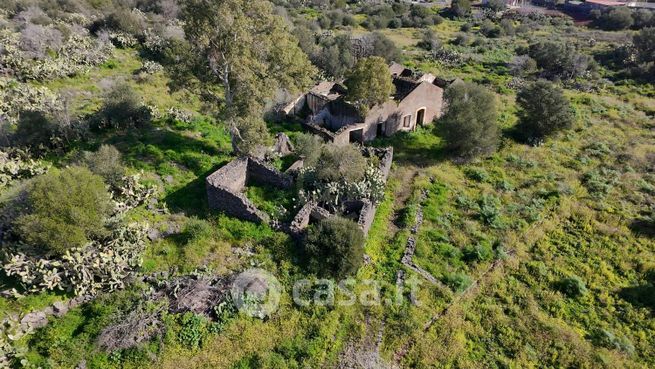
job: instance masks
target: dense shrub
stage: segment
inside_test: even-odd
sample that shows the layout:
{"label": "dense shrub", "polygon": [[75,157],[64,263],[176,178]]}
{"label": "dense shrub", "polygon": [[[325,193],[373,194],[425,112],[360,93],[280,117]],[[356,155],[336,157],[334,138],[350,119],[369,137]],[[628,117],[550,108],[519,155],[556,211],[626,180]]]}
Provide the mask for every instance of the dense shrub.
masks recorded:
{"label": "dense shrub", "polygon": [[457,17],[463,17],[469,15],[471,12],[471,4],[469,0],[454,0],[451,2],[450,11]]}
{"label": "dense shrub", "polygon": [[596,199],[601,199],[608,195],[613,188],[618,183],[620,174],[615,170],[604,167],[592,170],[586,173],[582,177],[582,181],[592,197]]}
{"label": "dense shrub", "polygon": [[450,288],[456,292],[462,292],[469,288],[473,282],[472,278],[466,274],[462,273],[453,273],[451,274],[446,274],[443,279],[445,284],[449,286]]}
{"label": "dense shrub", "polygon": [[541,68],[549,78],[560,78],[569,79],[582,76],[594,66],[593,59],[586,55],[579,53],[574,46],[566,43],[549,41],[543,41],[529,45],[528,55],[536,61],[539,68]]}
{"label": "dense shrub", "polygon": [[306,133],[302,133],[295,137],[295,154],[300,157],[304,158],[304,164],[310,166],[315,166],[320,156],[324,146],[324,141],[320,136]]}
{"label": "dense shrub", "polygon": [[21,114],[16,127],[12,142],[14,146],[27,147],[33,149],[49,146],[54,133],[55,127],[51,120],[45,113],[38,111],[23,111]]}
{"label": "dense shrub", "polygon": [[517,126],[517,130],[520,136],[527,142],[536,142],[547,136],[551,135],[557,132],[571,127],[574,120],[574,113],[568,99],[564,96],[563,91],[552,83],[545,81],[538,81],[522,88],[517,95],[517,103],[519,107],[519,122]]}
{"label": "dense shrub", "polygon": [[330,275],[336,277],[344,277],[355,273],[363,262],[363,248],[365,239],[362,231],[356,223],[350,220],[343,218],[334,216],[325,219],[316,225],[309,227],[305,242],[305,248],[311,268],[321,275]]}
{"label": "dense shrub", "polygon": [[497,124],[497,116],[495,96],[490,92],[482,87],[471,83],[457,83],[450,86],[446,91],[444,96],[446,109],[445,113],[439,122],[448,146],[455,153],[463,157],[471,157],[479,155],[489,154],[495,150],[499,141],[499,136]]}
{"label": "dense shrub", "polygon": [[628,354],[633,354],[635,350],[634,345],[627,339],[623,337],[622,338],[618,337],[611,332],[605,329],[597,329],[591,336],[592,340],[594,344],[606,348],[618,350],[624,352]]}
{"label": "dense shrub", "polygon": [[330,182],[341,180],[352,182],[362,180],[367,166],[367,161],[358,149],[353,146],[340,147],[330,146],[324,146],[322,151],[316,162],[316,178],[321,181]]}
{"label": "dense shrub", "polygon": [[[338,35],[340,36],[324,38],[318,46],[318,51],[307,50],[308,46],[304,47],[305,52],[309,52],[312,62],[329,75],[336,77],[341,77],[354,66],[355,60],[352,49],[352,43],[350,39],[347,35]],[[312,47],[314,46],[312,40]]]}
{"label": "dense shrub", "polygon": [[537,64],[535,60],[526,55],[520,55],[513,58],[509,65],[510,72],[513,76],[522,77],[526,77],[536,72],[537,70]]}
{"label": "dense shrub", "polygon": [[587,288],[584,282],[576,275],[564,278],[558,282],[558,286],[559,290],[565,294],[570,297],[578,297],[583,295],[587,293]]}
{"label": "dense shrub", "polygon": [[432,29],[428,29],[423,32],[421,41],[419,43],[419,47],[429,51],[434,50],[440,49],[442,46],[441,42],[436,33]]}
{"label": "dense shrub", "polygon": [[655,27],[643,29],[638,33],[633,36],[633,43],[636,49],[639,62],[644,63],[648,63],[650,64],[655,63]]}
{"label": "dense shrub", "polygon": [[610,10],[601,15],[597,22],[601,28],[608,30],[618,30],[627,29],[631,27],[634,23],[632,12],[632,10],[626,7],[618,7]]}
{"label": "dense shrub", "polygon": [[30,244],[44,248],[48,253],[61,254],[72,248],[81,247],[88,243],[90,239],[107,234],[105,223],[112,210],[109,195],[101,177],[95,175],[85,168],[79,167],[71,167],[60,171],[53,171],[35,179],[27,191],[27,212],[19,217],[15,223],[17,232],[21,239]]}
{"label": "dense shrub", "polygon": [[500,11],[505,10],[507,6],[507,2],[504,0],[488,0],[484,6],[494,11]]}
{"label": "dense shrub", "polygon": [[640,29],[651,26],[655,26],[655,13],[651,10],[644,9],[640,9],[635,11],[632,15],[634,22],[634,28]]}
{"label": "dense shrub", "polygon": [[464,249],[463,253],[464,259],[468,262],[481,262],[490,260],[494,257],[494,252],[489,242],[484,241],[479,243],[474,246],[469,246]]}
{"label": "dense shrub", "polygon": [[491,20],[487,19],[480,26],[480,31],[484,36],[492,38],[499,37],[502,33],[502,29],[497,25],[493,22]]}
{"label": "dense shrub", "polygon": [[125,169],[122,163],[122,155],[114,146],[108,145],[103,145],[95,152],[84,152],[82,155],[82,163],[93,172],[93,173],[102,177],[108,185],[116,187],[120,185],[125,173]]}
{"label": "dense shrub", "polygon": [[142,103],[140,98],[130,85],[124,82],[116,82],[105,94],[102,107],[100,111],[100,121],[96,123],[96,128],[105,128],[124,129],[130,127],[137,127],[148,123],[151,117],[150,112]]}

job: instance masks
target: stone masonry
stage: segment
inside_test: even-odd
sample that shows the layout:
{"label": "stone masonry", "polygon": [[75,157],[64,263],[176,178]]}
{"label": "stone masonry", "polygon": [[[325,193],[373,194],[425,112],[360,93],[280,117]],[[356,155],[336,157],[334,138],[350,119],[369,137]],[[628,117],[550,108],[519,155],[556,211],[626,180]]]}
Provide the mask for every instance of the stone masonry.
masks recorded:
{"label": "stone masonry", "polygon": [[263,162],[249,157],[243,157],[234,160],[216,171],[206,179],[206,186],[209,208],[215,210],[219,210],[230,216],[257,223],[268,223],[270,220],[268,215],[257,208],[243,193],[246,186],[253,182],[285,189],[291,188],[293,181],[292,177],[279,171]]}

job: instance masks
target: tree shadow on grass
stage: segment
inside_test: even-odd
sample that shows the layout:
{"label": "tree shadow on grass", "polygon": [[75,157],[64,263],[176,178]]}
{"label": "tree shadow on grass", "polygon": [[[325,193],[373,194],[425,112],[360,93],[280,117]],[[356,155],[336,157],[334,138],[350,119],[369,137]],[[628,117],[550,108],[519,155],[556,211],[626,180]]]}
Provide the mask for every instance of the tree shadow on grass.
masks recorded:
{"label": "tree shadow on grass", "polygon": [[630,223],[629,227],[635,235],[641,235],[653,238],[655,238],[655,219],[644,218],[640,219],[636,219]]}
{"label": "tree shadow on grass", "polygon": [[207,177],[219,168],[227,163],[227,160],[207,171],[202,173],[195,179],[184,186],[166,195],[163,200],[172,212],[183,212],[188,216],[194,215],[200,217],[206,217],[210,212],[209,210],[205,182]]}
{"label": "tree shadow on grass", "polygon": [[437,127],[429,127],[425,128],[420,128],[412,132],[401,132],[397,133],[391,137],[377,139],[371,143],[374,147],[385,147],[392,146],[394,149],[394,162],[407,165],[431,166],[448,159],[447,151],[444,143],[437,131]]}
{"label": "tree shadow on grass", "polygon": [[645,308],[650,310],[651,314],[655,316],[655,287],[652,283],[643,284],[643,285],[624,288],[620,290],[619,295],[620,297],[635,306]]}

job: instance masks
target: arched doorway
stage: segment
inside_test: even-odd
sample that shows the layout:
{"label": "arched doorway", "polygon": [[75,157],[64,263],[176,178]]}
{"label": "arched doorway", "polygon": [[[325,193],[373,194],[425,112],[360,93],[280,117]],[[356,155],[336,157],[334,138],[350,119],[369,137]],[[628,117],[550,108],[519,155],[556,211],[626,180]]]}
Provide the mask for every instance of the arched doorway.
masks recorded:
{"label": "arched doorway", "polygon": [[421,126],[424,125],[425,116],[426,110],[425,108],[422,108],[418,110],[416,114],[416,124],[417,126]]}

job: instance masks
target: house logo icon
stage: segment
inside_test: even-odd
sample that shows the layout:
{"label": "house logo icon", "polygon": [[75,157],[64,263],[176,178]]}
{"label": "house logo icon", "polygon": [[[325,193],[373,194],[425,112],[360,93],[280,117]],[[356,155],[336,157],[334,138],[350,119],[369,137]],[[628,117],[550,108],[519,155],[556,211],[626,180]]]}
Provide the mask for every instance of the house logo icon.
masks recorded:
{"label": "house logo icon", "polygon": [[254,268],[246,270],[238,275],[232,283],[231,294],[234,304],[239,311],[253,317],[263,319],[271,315],[276,312],[279,306],[281,292],[282,288],[278,280],[270,273],[261,269]]}

